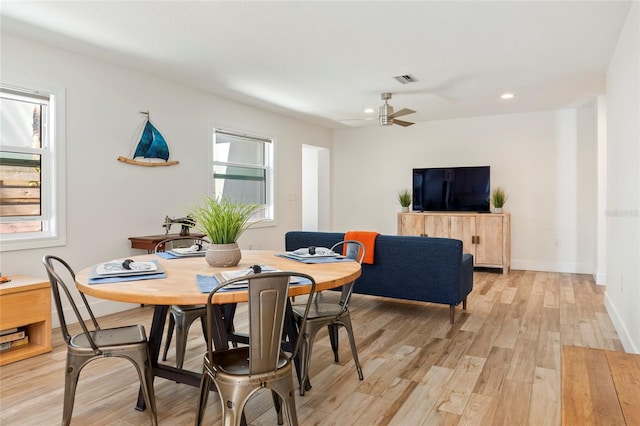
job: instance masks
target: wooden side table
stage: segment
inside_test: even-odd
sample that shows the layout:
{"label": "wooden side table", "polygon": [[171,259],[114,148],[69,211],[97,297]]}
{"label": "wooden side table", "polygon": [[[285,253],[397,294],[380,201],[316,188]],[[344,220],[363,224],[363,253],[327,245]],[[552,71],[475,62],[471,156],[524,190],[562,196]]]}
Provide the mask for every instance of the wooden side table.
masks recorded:
{"label": "wooden side table", "polygon": [[10,276],[11,281],[0,285],[0,331],[18,327],[24,327],[29,340],[28,344],[5,350],[0,352],[0,366],[51,351],[52,347],[51,298],[50,283],[39,278],[20,275]]}
{"label": "wooden side table", "polygon": [[[153,253],[156,246],[160,241],[170,238],[181,237],[177,232],[172,234],[166,234],[147,236],[136,236],[127,238],[131,241],[131,247],[135,249],[140,249],[147,250],[148,253]],[[185,238],[200,238],[204,237],[204,234],[191,232],[188,236],[182,236]]]}

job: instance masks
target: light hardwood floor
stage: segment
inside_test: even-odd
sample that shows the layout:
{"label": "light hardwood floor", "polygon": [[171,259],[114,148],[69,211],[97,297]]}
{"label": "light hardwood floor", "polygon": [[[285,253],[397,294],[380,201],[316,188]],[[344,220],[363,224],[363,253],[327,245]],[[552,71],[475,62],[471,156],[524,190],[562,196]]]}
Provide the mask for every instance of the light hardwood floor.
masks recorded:
{"label": "light hardwood floor", "polygon": [[[570,345],[624,351],[603,304],[604,287],[595,285],[590,276],[513,270],[507,275],[483,271],[474,273],[474,289],[469,298],[467,311],[456,308],[456,323],[450,327],[448,306],[354,295],[350,307],[365,380],[359,382],[344,331],[340,331],[340,363],[334,364],[326,332],[319,334],[315,342],[311,370],[312,389],[303,397],[296,396],[299,423],[303,425],[521,425],[560,425],[561,395],[561,346]],[[0,367],[0,425],[60,425],[64,385],[63,379],[66,350],[58,330],[54,330],[54,352]],[[150,420],[146,414],[133,410],[138,387],[137,375],[130,363],[117,359],[105,359],[91,362],[80,375],[72,422],[77,425],[148,425]],[[172,425],[193,424],[198,389],[156,378],[155,389],[160,424]],[[262,391],[249,401],[245,411],[249,425],[276,424],[270,393]],[[100,318],[103,327],[134,323],[150,327],[152,308],[144,307]],[[198,372],[204,345],[199,324],[195,323],[191,330],[185,367]],[[220,425],[219,399],[212,392],[206,412],[206,424]],[[168,362],[175,363],[173,347]]]}

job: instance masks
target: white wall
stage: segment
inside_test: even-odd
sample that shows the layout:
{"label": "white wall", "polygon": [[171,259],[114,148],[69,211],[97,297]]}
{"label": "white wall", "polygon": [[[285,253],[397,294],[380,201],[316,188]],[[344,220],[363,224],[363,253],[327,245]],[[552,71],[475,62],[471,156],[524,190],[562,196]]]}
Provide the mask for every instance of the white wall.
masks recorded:
{"label": "white wall", "polygon": [[375,230],[387,234],[396,234],[396,214],[400,210],[395,197],[399,190],[411,187],[411,168],[428,167],[491,165],[491,187],[503,186],[510,197],[504,209],[512,214],[512,268],[519,269],[588,273],[593,273],[596,241],[596,108],[591,104],[585,108],[524,114],[504,115],[419,123],[407,128],[397,126],[344,129],[334,131],[333,177],[334,229],[340,231],[355,229]]}
{"label": "white wall", "polygon": [[640,315],[637,307],[640,302],[640,111],[640,5],[635,1],[630,11],[607,72],[607,111],[608,115],[607,132],[607,168],[608,172],[607,207],[607,286],[605,304],[626,350],[630,352],[640,352]]}
{"label": "white wall", "polygon": [[[143,253],[130,248],[128,237],[138,235],[152,235],[165,233],[162,224],[165,216],[183,216],[189,206],[197,202],[202,194],[207,193],[209,179],[207,169],[211,129],[215,125],[275,137],[277,226],[250,230],[239,240],[242,248],[284,249],[284,232],[301,227],[300,199],[301,189],[301,143],[331,148],[330,130],[213,96],[100,61],[2,34],[1,43],[2,56],[1,73],[3,81],[26,85],[30,83],[66,88],[66,120],[67,246],[42,250],[26,250],[1,253],[2,273],[8,275],[17,273],[46,278],[40,258],[45,254],[55,254],[67,259],[76,270],[98,262]],[[178,166],[149,168],[129,165],[116,161],[117,157],[130,155],[135,132],[142,120],[138,111],[149,110],[154,123],[168,140],[172,159],[181,161]],[[95,302],[99,313],[109,312],[114,305]]]}
{"label": "white wall", "polygon": [[318,231],[319,212],[318,193],[318,156],[319,150],[305,145],[302,152],[302,230],[309,231]]}
{"label": "white wall", "polygon": [[607,228],[607,220],[606,216],[607,202],[607,130],[606,95],[600,95],[597,100],[597,202],[597,248],[595,256],[596,269],[594,274],[596,283],[600,285],[606,284]]}

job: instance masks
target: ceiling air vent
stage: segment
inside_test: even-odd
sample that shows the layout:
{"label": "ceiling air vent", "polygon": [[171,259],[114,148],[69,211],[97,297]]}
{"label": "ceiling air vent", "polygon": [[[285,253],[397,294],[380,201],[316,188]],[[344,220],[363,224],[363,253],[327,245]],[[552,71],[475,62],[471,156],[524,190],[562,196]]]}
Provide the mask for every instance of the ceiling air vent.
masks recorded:
{"label": "ceiling air vent", "polygon": [[415,78],[415,77],[409,74],[405,74],[407,75],[403,75],[392,77],[396,80],[402,84],[414,83],[419,81]]}

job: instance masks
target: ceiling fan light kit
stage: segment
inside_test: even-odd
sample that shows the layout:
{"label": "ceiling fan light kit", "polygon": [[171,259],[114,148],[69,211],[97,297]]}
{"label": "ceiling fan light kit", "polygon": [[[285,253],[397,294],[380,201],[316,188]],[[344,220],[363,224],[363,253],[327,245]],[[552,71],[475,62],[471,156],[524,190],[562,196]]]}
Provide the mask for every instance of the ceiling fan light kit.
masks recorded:
{"label": "ceiling fan light kit", "polygon": [[379,124],[382,126],[386,126],[395,124],[405,127],[415,124],[414,123],[401,120],[398,120],[397,117],[398,117],[414,113],[416,112],[410,109],[404,108],[394,113],[394,108],[388,104],[388,100],[392,98],[392,93],[386,92],[381,94],[381,99],[385,101],[383,105],[379,108]]}
{"label": "ceiling fan light kit", "polygon": [[[392,93],[388,92],[381,93],[381,99],[385,101],[383,105],[379,109],[378,119],[381,126],[398,125],[404,127],[412,126],[415,123],[397,119],[399,117],[417,112],[408,108],[404,108],[396,112],[393,107],[394,106],[389,105],[388,100],[392,98]],[[376,117],[366,117],[368,118],[348,119],[342,119],[338,121],[348,121],[355,120],[359,121],[368,120],[374,120]],[[370,113],[366,109],[364,113]],[[369,111],[374,112],[374,110]]]}

